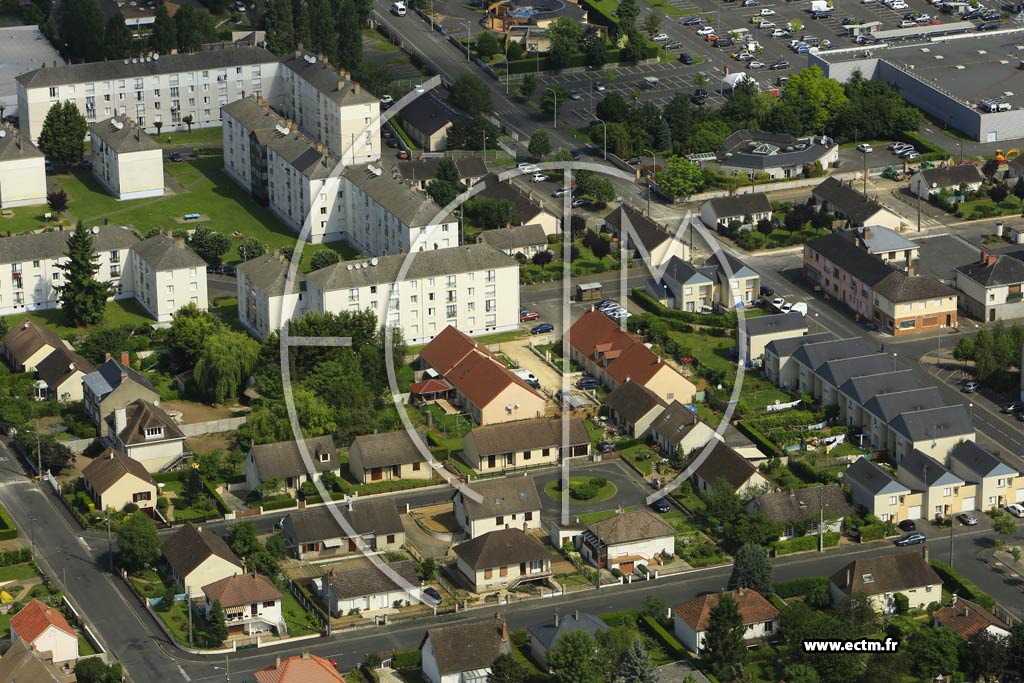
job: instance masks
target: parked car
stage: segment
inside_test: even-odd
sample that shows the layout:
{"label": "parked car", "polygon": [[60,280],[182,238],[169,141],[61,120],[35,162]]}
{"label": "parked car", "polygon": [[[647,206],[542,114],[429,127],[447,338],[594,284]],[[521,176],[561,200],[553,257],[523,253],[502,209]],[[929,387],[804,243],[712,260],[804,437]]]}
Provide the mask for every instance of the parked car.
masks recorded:
{"label": "parked car", "polygon": [[695,15],[686,19],[681,22],[684,26],[691,26],[698,25],[702,23],[703,19],[700,15]]}
{"label": "parked car", "polygon": [[578,91],[574,90],[569,93],[569,99],[574,101],[578,101],[582,99],[582,96]]}
{"label": "parked car", "polygon": [[761,4],[760,0],[743,0],[741,7],[750,7],[762,5]]}
{"label": "parked car", "polygon": [[747,69],[755,69],[764,68],[766,65],[758,60],[752,60],[747,63]]}
{"label": "parked car", "polygon": [[900,546],[906,546],[920,544],[924,543],[927,539],[925,534],[918,532],[914,532],[905,534],[895,541],[895,545]]}
{"label": "parked car", "polygon": [[538,312],[525,309],[520,309],[520,321],[523,322],[538,320],[540,316]]}
{"label": "parked car", "polygon": [[403,149],[398,152],[398,158],[401,160],[406,160],[410,159],[410,155],[409,151]]}
{"label": "parked car", "polygon": [[776,291],[772,288],[767,286],[761,285],[759,291],[760,296],[767,297],[773,296]]}
{"label": "parked car", "polygon": [[780,297],[776,297],[778,298],[773,299],[771,303],[772,307],[780,311],[786,303],[784,299]]}
{"label": "parked car", "polygon": [[670,38],[667,34],[663,33],[659,33],[652,38],[653,41],[658,42],[667,42]]}
{"label": "parked car", "polygon": [[863,153],[869,153],[873,152],[873,148],[870,144],[862,143],[857,146],[857,149]]}
{"label": "parked car", "polygon": [[992,22],[987,22],[980,24],[977,28],[978,31],[988,31],[995,30],[999,28],[999,24]]}
{"label": "parked car", "polygon": [[671,506],[667,500],[663,497],[652,502],[650,506],[655,512],[662,513],[666,513],[671,511]]}
{"label": "parked car", "polygon": [[600,386],[600,382],[596,378],[584,376],[580,378],[576,383],[576,387],[579,389],[589,390],[596,389]]}
{"label": "parked car", "polygon": [[978,518],[974,514],[968,513],[962,513],[957,516],[957,520],[961,522],[964,526],[974,526],[978,524]]}
{"label": "parked car", "polygon": [[681,53],[679,58],[681,62],[685,65],[690,65],[694,64],[694,58],[688,53],[685,52]]}
{"label": "parked car", "polygon": [[603,311],[610,308],[618,307],[617,301],[613,300],[604,300],[595,305],[595,308],[600,311]]}
{"label": "parked car", "polygon": [[589,200],[581,198],[574,198],[571,203],[571,208],[580,208],[589,204]]}
{"label": "parked car", "polygon": [[615,448],[613,444],[605,440],[601,440],[596,444],[596,448],[599,453],[605,453],[612,452]]}
{"label": "parked car", "polygon": [[603,80],[597,79],[599,80],[595,80],[593,85],[594,89],[599,92],[603,92],[606,90],[606,86]]}
{"label": "parked car", "polygon": [[900,530],[906,532],[912,532],[916,531],[916,525],[914,521],[909,519],[905,519],[907,520],[903,520],[897,525]]}
{"label": "parked car", "polygon": [[771,36],[777,38],[787,37],[791,35],[789,31],[779,28],[777,28],[772,31]]}
{"label": "parked car", "polygon": [[769,66],[769,70],[779,70],[789,68],[790,64],[787,60],[778,60]]}
{"label": "parked car", "polygon": [[980,388],[980,383],[976,380],[968,380],[963,383],[962,390],[965,393],[976,393]]}
{"label": "parked car", "polygon": [[759,28],[767,30],[770,29],[774,30],[778,26],[772,21],[764,21],[760,23]]}
{"label": "parked car", "polygon": [[1015,503],[1011,503],[1003,507],[1007,512],[1013,516],[1019,518],[1024,518],[1024,508],[1021,504]]}
{"label": "parked car", "polygon": [[387,94],[380,98],[380,105],[385,108],[390,107],[394,103],[394,99],[391,95]]}
{"label": "parked car", "polygon": [[168,157],[171,162],[183,162],[183,156],[177,152],[173,152]]}
{"label": "parked car", "polygon": [[1002,413],[1006,414],[1010,414],[1017,413],[1024,411],[1024,401],[1013,401],[1003,405],[1000,409]]}
{"label": "parked car", "polygon": [[400,144],[399,140],[396,138],[390,138],[386,140],[386,145],[391,148],[398,148]]}
{"label": "parked car", "polygon": [[712,26],[703,26],[697,30],[697,35],[704,37],[714,34],[715,30]]}
{"label": "parked car", "polygon": [[283,528],[286,517],[281,517],[275,522],[274,527],[275,530],[282,530]]}
{"label": "parked car", "polygon": [[705,105],[708,98],[706,97],[695,94],[693,94],[690,99],[693,104],[700,106]]}
{"label": "parked car", "polygon": [[721,37],[715,39],[713,43],[714,47],[720,48],[723,47],[730,47],[734,45],[734,40],[730,37]]}
{"label": "parked car", "polygon": [[535,335],[553,332],[554,328],[553,324],[549,323],[542,323],[530,329],[531,334]]}
{"label": "parked car", "polygon": [[634,166],[639,165],[642,161],[640,157],[636,156],[632,157],[627,160],[627,164]]}
{"label": "parked car", "polygon": [[776,15],[776,13],[773,9],[765,8],[760,10],[759,14],[761,15],[759,16],[772,16]]}
{"label": "parked car", "polygon": [[439,605],[442,601],[442,598],[439,592],[435,588],[429,586],[422,589],[427,602],[433,606]]}

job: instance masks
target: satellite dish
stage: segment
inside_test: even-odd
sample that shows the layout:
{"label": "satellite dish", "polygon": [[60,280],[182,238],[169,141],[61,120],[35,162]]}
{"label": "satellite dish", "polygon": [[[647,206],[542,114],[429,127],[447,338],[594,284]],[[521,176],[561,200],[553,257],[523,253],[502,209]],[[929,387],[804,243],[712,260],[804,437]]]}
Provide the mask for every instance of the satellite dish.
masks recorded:
{"label": "satellite dish", "polygon": [[6,131],[4,130],[0,130],[0,138],[2,138],[6,137]]}
{"label": "satellite dish", "polygon": [[370,265],[371,265],[375,267],[378,265],[379,261],[378,257],[373,257],[370,261]]}
{"label": "satellite dish", "polygon": [[93,226],[91,229],[92,234],[98,234],[100,230],[98,226]]}
{"label": "satellite dish", "polygon": [[350,271],[353,269],[353,266],[350,264],[347,265],[347,270]]}
{"label": "satellite dish", "polygon": [[779,399],[775,399],[774,405],[780,405],[781,401]]}

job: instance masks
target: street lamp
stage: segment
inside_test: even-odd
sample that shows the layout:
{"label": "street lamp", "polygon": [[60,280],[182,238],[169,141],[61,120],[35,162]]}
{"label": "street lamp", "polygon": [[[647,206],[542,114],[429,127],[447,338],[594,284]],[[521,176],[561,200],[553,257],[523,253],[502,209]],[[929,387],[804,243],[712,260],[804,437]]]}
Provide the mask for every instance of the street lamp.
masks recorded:
{"label": "street lamp", "polygon": [[550,92],[553,96],[554,105],[553,110],[553,127],[557,129],[557,90],[553,87],[548,87],[545,92]]}
{"label": "street lamp", "polygon": [[605,121],[600,118],[594,114],[594,119],[598,121],[602,124],[603,136],[603,157],[606,162],[607,160],[607,125]]}
{"label": "street lamp", "polygon": [[467,62],[471,61],[470,60],[470,52],[471,30],[471,22],[467,20],[463,20],[458,23],[464,24],[467,28],[466,52],[467,56]]}
{"label": "street lamp", "polygon": [[215,670],[221,671],[221,670],[225,671],[225,681],[230,681],[230,672],[228,656],[225,654],[225,666],[223,667],[217,666],[211,667]]}
{"label": "street lamp", "polygon": [[[650,217],[651,213],[651,196],[652,192],[651,175],[652,174],[648,173],[647,180],[647,216]],[[649,149],[645,149],[641,151],[651,154],[653,164],[651,173],[656,172],[657,162],[655,152]]]}

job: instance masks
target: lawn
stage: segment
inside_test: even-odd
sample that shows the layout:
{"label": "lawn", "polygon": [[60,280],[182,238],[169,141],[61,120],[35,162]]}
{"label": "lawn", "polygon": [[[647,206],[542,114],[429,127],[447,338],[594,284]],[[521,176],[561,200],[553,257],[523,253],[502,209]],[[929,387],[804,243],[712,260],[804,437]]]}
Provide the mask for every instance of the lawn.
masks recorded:
{"label": "lawn", "polygon": [[218,143],[218,145],[223,143],[223,130],[221,126],[203,128],[194,128],[191,132],[185,131],[179,131],[163,133],[159,135],[154,135],[152,138],[162,145],[196,145],[200,146],[212,143]]}
{"label": "lawn", "polygon": [[[108,301],[102,322],[96,327],[115,327],[124,325],[137,326],[153,324],[154,320],[144,313],[144,309],[133,300],[126,299],[115,301]],[[27,313],[20,313],[6,316],[8,326],[13,327],[16,323],[27,317],[36,323],[50,328],[62,337],[73,337],[84,332],[85,328],[75,328],[65,325],[62,309],[48,309]]]}
{"label": "lawn", "polygon": [[318,621],[298,603],[297,599],[286,589],[282,594],[282,614],[288,628],[288,635],[292,637],[319,633],[321,629]]}
{"label": "lawn", "polygon": [[10,620],[13,615],[13,613],[9,614],[0,614],[0,638],[7,639],[10,635]]}
{"label": "lawn", "polygon": [[[616,515],[616,511],[614,510],[608,510],[582,514],[577,516],[581,525],[587,526]],[[633,508],[625,508],[625,512],[633,511]]]}
{"label": "lawn", "polygon": [[[672,331],[669,336],[678,343],[704,366],[712,370],[728,373],[735,368],[735,363],[726,358],[727,349],[735,348],[735,340],[728,337],[712,337],[697,333],[688,333]],[[683,353],[684,357],[689,354]]]}
{"label": "lawn", "polygon": [[[601,502],[610,498],[617,492],[617,487],[611,482],[606,479],[604,485],[599,488],[594,496],[584,499],[576,498],[572,489],[573,485],[582,485],[593,477],[570,477],[569,481],[570,493],[570,500],[578,502],[593,503]],[[544,489],[545,493],[551,498],[557,501],[562,501],[562,492],[560,489],[561,480],[554,480],[546,485]]]}
{"label": "lawn", "polygon": [[653,468],[655,459],[649,446],[645,444],[639,444],[620,451],[621,456],[629,461],[646,476],[650,476],[653,472]]}

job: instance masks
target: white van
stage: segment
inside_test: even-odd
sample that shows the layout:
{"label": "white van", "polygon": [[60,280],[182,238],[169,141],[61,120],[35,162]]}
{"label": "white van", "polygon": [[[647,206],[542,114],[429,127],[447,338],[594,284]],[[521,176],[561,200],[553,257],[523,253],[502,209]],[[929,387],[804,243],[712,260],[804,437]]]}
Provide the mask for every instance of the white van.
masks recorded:
{"label": "white van", "polygon": [[652,89],[657,88],[660,84],[660,79],[656,77],[648,76],[643,78],[641,84],[643,88],[648,89]]}
{"label": "white van", "polygon": [[537,378],[534,374],[529,371],[525,369],[515,369],[511,372],[521,379],[527,382],[538,382]]}
{"label": "white van", "polygon": [[789,312],[792,313],[798,313],[806,317],[808,313],[808,307],[806,303],[802,302],[799,302],[792,305],[792,307]]}
{"label": "white van", "polygon": [[406,15],[407,9],[405,3],[401,1],[397,1],[392,4],[391,8],[391,12],[395,15],[401,17]]}

